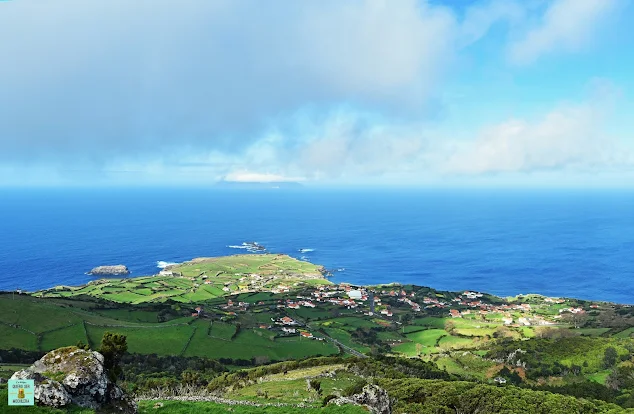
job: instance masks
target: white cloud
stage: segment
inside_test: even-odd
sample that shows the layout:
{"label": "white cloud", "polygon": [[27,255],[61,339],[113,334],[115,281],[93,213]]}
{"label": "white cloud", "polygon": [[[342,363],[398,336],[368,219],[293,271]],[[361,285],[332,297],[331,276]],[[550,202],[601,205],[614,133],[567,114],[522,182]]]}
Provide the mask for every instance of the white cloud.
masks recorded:
{"label": "white cloud", "polygon": [[175,148],[188,146],[197,151],[209,150],[240,151],[252,143],[272,117],[294,112],[306,104],[328,108],[346,102],[399,116],[419,115],[426,102],[436,94],[439,79],[455,50],[455,18],[449,9],[415,0],[391,1],[386,0],[297,2],[259,2],[247,0],[192,0],[181,2],[166,0],[95,0],[58,0],[42,2],[20,1],[1,3],[0,19],[0,80],[2,88],[0,99],[0,157],[1,161],[56,160],[61,163],[82,159],[102,163],[121,156],[170,154]]}
{"label": "white cloud", "polygon": [[630,164],[634,159],[617,137],[611,136],[605,133],[606,122],[609,115],[609,96],[602,99],[578,104],[562,104],[535,121],[516,118],[483,129],[474,141],[456,143],[446,162],[442,166],[443,172],[472,175],[499,173],[529,172],[566,169],[579,171],[606,170]]}
{"label": "white cloud", "polygon": [[607,19],[616,10],[621,0],[552,0],[538,23],[528,30],[522,37],[511,43],[508,52],[511,61],[518,64],[526,64],[534,62],[543,55],[563,51],[577,51],[584,47],[590,42],[600,26],[606,23]]}
{"label": "white cloud", "polygon": [[234,182],[297,182],[304,181],[304,177],[292,177],[276,174],[266,173],[262,173],[246,171],[235,171],[231,172],[223,177],[223,181]]}

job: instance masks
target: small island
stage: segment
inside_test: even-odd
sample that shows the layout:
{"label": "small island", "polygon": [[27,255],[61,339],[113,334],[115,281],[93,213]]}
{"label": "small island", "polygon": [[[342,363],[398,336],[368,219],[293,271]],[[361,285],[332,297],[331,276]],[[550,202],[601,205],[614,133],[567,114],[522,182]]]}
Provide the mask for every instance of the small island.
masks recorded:
{"label": "small island", "polygon": [[130,273],[129,269],[123,265],[110,265],[106,266],[100,266],[93,268],[90,272],[86,273],[90,275],[107,276],[114,276],[129,275]]}

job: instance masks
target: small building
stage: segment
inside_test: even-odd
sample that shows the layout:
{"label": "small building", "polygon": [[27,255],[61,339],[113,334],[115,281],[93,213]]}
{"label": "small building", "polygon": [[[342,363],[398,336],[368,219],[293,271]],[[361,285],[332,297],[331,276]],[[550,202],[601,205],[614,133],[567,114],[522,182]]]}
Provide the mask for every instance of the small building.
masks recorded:
{"label": "small building", "polygon": [[284,317],[280,320],[282,324],[287,325],[296,325],[296,323],[292,318],[288,317]]}
{"label": "small building", "polygon": [[359,300],[361,299],[363,295],[361,291],[359,290],[349,290],[351,291],[347,292],[349,298]]}
{"label": "small building", "polygon": [[501,377],[500,378],[499,376],[494,378],[494,381],[499,384],[506,384],[507,380],[505,378]]}

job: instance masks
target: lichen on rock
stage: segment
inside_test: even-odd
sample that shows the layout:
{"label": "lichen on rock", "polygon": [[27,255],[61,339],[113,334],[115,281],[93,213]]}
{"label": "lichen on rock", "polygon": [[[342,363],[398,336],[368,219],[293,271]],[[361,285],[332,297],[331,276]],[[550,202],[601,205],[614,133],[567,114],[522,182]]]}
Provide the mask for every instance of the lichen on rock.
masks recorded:
{"label": "lichen on rock", "polygon": [[391,414],[392,411],[390,398],[385,390],[375,385],[369,384],[364,387],[361,393],[346,397],[341,397],[333,399],[328,402],[328,405],[339,405],[337,406],[348,404],[360,405],[368,409],[372,414]]}
{"label": "lichen on rock", "polygon": [[75,347],[67,347],[51,351],[30,367],[13,374],[12,379],[33,379],[35,383],[35,399],[38,404],[55,407],[62,407],[72,404],[93,409],[101,409],[105,407],[112,407],[122,414],[137,413],[137,405],[115,384],[109,380],[104,365],[104,356],[97,352],[85,350]]}

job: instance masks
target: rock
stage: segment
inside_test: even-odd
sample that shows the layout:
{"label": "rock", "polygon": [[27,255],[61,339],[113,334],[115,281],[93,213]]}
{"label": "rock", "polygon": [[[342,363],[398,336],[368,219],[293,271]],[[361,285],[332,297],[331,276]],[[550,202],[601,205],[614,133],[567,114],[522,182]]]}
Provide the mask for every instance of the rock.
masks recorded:
{"label": "rock", "polygon": [[105,408],[109,408],[123,414],[137,413],[137,404],[131,399],[115,384],[110,381],[104,366],[104,356],[97,352],[84,350],[74,347],[66,347],[51,351],[27,369],[19,371],[13,374],[12,379],[33,379],[35,383],[35,399],[38,405],[44,405],[58,408],[73,404],[83,407],[98,410]]}
{"label": "rock", "polygon": [[131,274],[129,270],[126,266],[122,265],[115,265],[111,266],[99,266],[92,269],[88,274],[90,275],[113,276],[122,275],[126,275]]}
{"label": "rock", "polygon": [[391,414],[391,403],[387,392],[383,389],[375,385],[369,385],[365,386],[360,394],[356,394],[348,397],[341,397],[333,399],[327,403],[330,405],[339,405],[352,404],[364,406],[366,408],[373,414]]}

